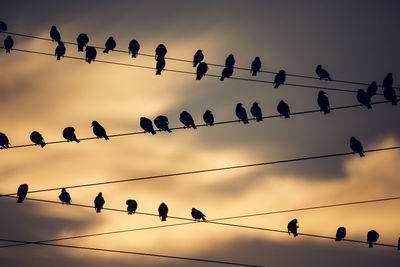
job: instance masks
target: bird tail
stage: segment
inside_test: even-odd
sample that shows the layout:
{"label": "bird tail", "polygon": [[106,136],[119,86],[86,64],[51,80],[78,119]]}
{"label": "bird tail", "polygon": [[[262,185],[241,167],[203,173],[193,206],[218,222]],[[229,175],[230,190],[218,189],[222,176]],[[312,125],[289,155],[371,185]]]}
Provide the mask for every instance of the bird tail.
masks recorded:
{"label": "bird tail", "polygon": [[80,140],[76,138],[73,140],[76,141],[78,144],[80,141]]}
{"label": "bird tail", "polygon": [[196,80],[201,80],[202,76],[201,78],[201,75],[197,74],[196,76]]}
{"label": "bird tail", "polygon": [[166,216],[162,216],[161,222],[162,221],[166,221]]}
{"label": "bird tail", "polygon": [[215,124],[212,122],[211,121],[210,126],[213,126]]}
{"label": "bird tail", "polygon": [[397,99],[395,97],[392,101],[392,105],[397,105]]}
{"label": "bird tail", "polygon": [[257,75],[257,71],[253,71],[252,74],[252,76],[256,76]]}
{"label": "bird tail", "polygon": [[167,129],[168,133],[171,133],[172,132],[168,127]]}
{"label": "bird tail", "polygon": [[193,64],[193,67],[196,67],[197,65],[197,63],[195,61]]}
{"label": "bird tail", "polygon": [[258,122],[263,121],[263,118],[261,117],[257,117],[256,120]]}
{"label": "bird tail", "polygon": [[24,199],[23,197],[18,197],[17,202],[18,203],[22,203]]}
{"label": "bird tail", "polygon": [[57,55],[57,60],[60,60],[61,56],[59,55]]}
{"label": "bird tail", "polygon": [[10,49],[6,49],[6,53],[10,53]]}
{"label": "bird tail", "polygon": [[372,248],[373,247],[373,243],[371,242],[369,242],[369,248]]}
{"label": "bird tail", "polygon": [[337,237],[336,237],[335,241],[341,241],[341,238]]}
{"label": "bird tail", "polygon": [[132,214],[132,211],[130,210],[129,209],[128,214]]}
{"label": "bird tail", "polygon": [[40,144],[42,148],[47,144],[43,141],[41,141]]}
{"label": "bird tail", "polygon": [[327,108],[323,110],[324,112],[324,114],[329,114],[330,113],[330,109]]}
{"label": "bird tail", "polygon": [[161,75],[161,70],[157,70],[156,73],[156,75]]}
{"label": "bird tail", "polygon": [[107,53],[107,55],[109,51],[106,47],[106,49],[104,49],[103,53]]}
{"label": "bird tail", "polygon": [[151,131],[152,135],[155,135],[157,133],[153,130]]}
{"label": "bird tail", "polygon": [[80,46],[79,44],[78,48],[78,52],[83,52],[83,46]]}
{"label": "bird tail", "polygon": [[96,208],[96,213],[100,213],[101,212],[101,208]]}
{"label": "bird tail", "polygon": [[243,118],[243,123],[246,124],[250,123],[249,122],[247,118],[245,118],[244,120]]}
{"label": "bird tail", "polygon": [[222,76],[221,75],[220,81],[224,81],[224,78],[226,77]]}
{"label": "bird tail", "polygon": [[198,127],[194,124],[192,125],[193,129],[196,129]]}
{"label": "bird tail", "polygon": [[285,114],[284,117],[286,118],[290,118],[290,114]]}
{"label": "bird tail", "polygon": [[294,237],[297,237],[298,235],[297,231],[296,233],[295,231],[293,234]]}
{"label": "bird tail", "polygon": [[105,140],[109,140],[108,136],[106,135],[104,136]]}
{"label": "bird tail", "polygon": [[360,157],[364,157],[365,156],[363,151],[360,151],[359,153]]}
{"label": "bird tail", "polygon": [[274,88],[278,88],[279,86],[278,82],[277,84],[276,82]]}
{"label": "bird tail", "polygon": [[368,109],[372,109],[372,107],[370,103],[368,103],[367,106]]}

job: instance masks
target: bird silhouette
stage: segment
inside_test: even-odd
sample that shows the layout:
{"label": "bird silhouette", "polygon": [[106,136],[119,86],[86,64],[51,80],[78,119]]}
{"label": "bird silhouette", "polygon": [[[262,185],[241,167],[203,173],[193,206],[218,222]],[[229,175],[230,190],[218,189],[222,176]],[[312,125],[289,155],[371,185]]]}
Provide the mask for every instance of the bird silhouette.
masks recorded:
{"label": "bird silhouette", "polygon": [[220,79],[220,81],[224,81],[225,78],[230,78],[233,73],[233,67],[225,67],[222,72]]}
{"label": "bird silhouette", "polygon": [[114,39],[112,38],[114,37],[109,37],[106,42],[105,44],[105,48],[103,52],[104,53],[109,53],[110,49],[112,52],[116,46],[116,43]]}
{"label": "bird silhouette", "polygon": [[161,203],[158,209],[159,216],[161,219],[161,221],[166,221],[167,216],[168,212],[168,208],[166,204],[164,202],[162,203]]}
{"label": "bird silhouette", "polygon": [[318,65],[315,71],[318,76],[320,79],[320,80],[324,79],[322,80],[331,80],[331,78],[328,72],[324,69],[323,69],[321,65]]}
{"label": "bird silhouette", "polygon": [[336,234],[336,238],[335,241],[341,241],[345,238],[346,234],[346,228],[344,227],[339,227],[337,230]]}
{"label": "bird silhouette", "polygon": [[66,49],[64,43],[60,41],[59,43],[58,41],[58,45],[55,50],[55,55],[57,56],[57,60],[60,60],[61,57],[65,57],[64,56],[66,52]]}
{"label": "bird silhouette", "polygon": [[180,120],[185,126],[185,128],[190,128],[191,125],[195,130],[197,128],[191,115],[186,111],[182,111],[180,115]]}
{"label": "bird silhouette", "polygon": [[393,82],[393,80],[392,73],[388,73],[384,80],[383,79],[382,87],[383,89],[388,88],[392,88]]}
{"label": "bird silhouette", "polygon": [[14,44],[14,42],[11,36],[7,36],[4,41],[4,46],[6,50],[6,53],[10,53],[10,51],[11,51]]}
{"label": "bird silhouette", "polygon": [[351,136],[350,141],[350,148],[352,149],[354,153],[359,153],[360,157],[364,157],[364,152],[363,147],[360,141],[358,140],[353,136]]}
{"label": "bird silhouette", "polygon": [[102,208],[105,203],[105,201],[103,197],[101,192],[99,192],[94,201],[95,209],[97,213],[100,213]]}
{"label": "bird silhouette", "polygon": [[8,137],[4,134],[5,133],[0,132],[0,145],[2,149],[8,149],[10,144],[9,141]]}
{"label": "bird silhouette", "polygon": [[66,140],[70,142],[74,141],[78,143],[80,142],[79,138],[78,140],[75,134],[75,129],[72,127],[66,127],[63,131],[63,136]]}
{"label": "bird silhouette", "polygon": [[206,217],[202,212],[194,208],[192,208],[191,213],[192,217],[196,220],[194,221],[200,221],[202,219],[204,221],[206,221],[205,217]]}
{"label": "bird silhouette", "polygon": [[290,236],[291,232],[292,233],[294,237],[298,236],[297,229],[300,227],[296,224],[298,223],[297,219],[294,219],[288,223],[287,227],[289,236]]}
{"label": "bird silhouette", "polygon": [[160,58],[157,60],[156,67],[156,75],[161,75],[161,73],[164,69],[165,67],[165,63],[166,65],[164,58]]}
{"label": "bird silhouette", "polygon": [[284,70],[280,70],[276,75],[274,81],[274,88],[278,88],[279,86],[284,84],[286,77],[286,72]]}
{"label": "bird silhouette", "polygon": [[2,21],[0,21],[0,33],[4,31],[7,31],[8,28],[6,23]]}
{"label": "bird silhouette", "polygon": [[94,62],[97,55],[97,52],[95,47],[90,46],[86,46],[86,54],[85,58],[86,62],[87,62],[90,64],[93,60]]}
{"label": "bird silhouette", "polygon": [[154,135],[156,134],[155,129],[154,131],[153,125],[151,120],[145,117],[141,117],[140,120],[140,125],[142,129],[146,132],[150,132]]}
{"label": "bird silhouette", "polygon": [[367,93],[370,98],[372,98],[377,92],[378,86],[377,88],[377,84],[374,80],[368,87],[367,89]]}
{"label": "bird silhouette", "polygon": [[250,110],[253,117],[255,117],[256,121],[258,122],[263,121],[262,111],[257,102],[254,102]]}
{"label": "bird silhouette", "polygon": [[137,206],[137,202],[135,200],[129,199],[126,201],[127,209],[128,214],[132,214],[136,212]]}
{"label": "bird silhouette", "polygon": [[204,114],[203,115],[203,119],[206,124],[212,126],[214,125],[214,117],[210,110],[206,110]]}
{"label": "bird silhouette", "polygon": [[50,32],[50,36],[53,42],[54,41],[59,42],[61,41],[61,37],[59,32],[56,27],[56,26],[53,25],[51,28]]}
{"label": "bird silhouette", "polygon": [[226,59],[225,63],[225,67],[227,68],[231,68],[233,69],[235,63],[235,59],[233,54],[230,54]]}
{"label": "bird silhouette", "polygon": [[198,66],[196,65],[202,62],[204,58],[204,56],[202,52],[202,50],[196,50],[198,51],[194,54],[193,63],[193,67],[194,67]]}
{"label": "bird silhouette", "polygon": [[71,199],[70,194],[65,190],[67,189],[63,188],[61,190],[61,195],[60,193],[59,198],[63,205],[64,204],[71,204]]}
{"label": "bird silhouette", "polygon": [[397,96],[395,90],[391,87],[387,87],[389,88],[384,88],[384,89],[383,93],[385,98],[387,101],[392,103],[392,105],[397,105]]}
{"label": "bird silhouette", "polygon": [[201,78],[205,75],[208,70],[208,66],[205,62],[201,62],[198,66],[196,72],[196,80],[201,80]]}
{"label": "bird silhouette", "polygon": [[89,39],[88,35],[84,33],[80,33],[77,38],[78,51],[81,52],[85,51],[82,49],[88,44],[89,40]]}
{"label": "bird silhouette", "polygon": [[258,71],[260,70],[262,64],[260,59],[259,57],[255,57],[255,58],[252,63],[251,66],[251,68],[252,76],[256,76]]}
{"label": "bird silhouette", "polygon": [[104,128],[96,121],[93,121],[91,127],[93,127],[93,133],[99,138],[105,138],[105,140],[109,140],[109,139]]}
{"label": "bird silhouette", "polygon": [[374,230],[372,230],[367,233],[367,241],[369,244],[369,248],[372,248],[374,243],[376,243],[379,237],[379,234]]}
{"label": "bird silhouette", "polygon": [[26,184],[22,184],[18,187],[17,194],[18,198],[17,199],[17,203],[22,203],[26,197],[26,196],[28,192],[28,185]]}
{"label": "bird silhouette", "polygon": [[161,116],[157,116],[154,120],[154,123],[156,127],[163,131],[169,131],[167,132],[171,133],[171,129],[170,131],[168,124],[169,124],[168,118],[166,116],[160,115]]}
{"label": "bird silhouette", "polygon": [[398,240],[398,245],[397,250],[400,251],[400,236]]}
{"label": "bird silhouette", "polygon": [[159,44],[156,49],[155,51],[156,57],[155,55],[156,61],[157,61],[161,59],[164,60],[165,58],[165,56],[167,52],[166,46],[163,44]]}
{"label": "bird silhouette", "polygon": [[246,110],[245,109],[242,105],[241,103],[238,103],[235,110],[236,115],[239,119],[239,123],[241,121],[243,121],[244,124],[248,124],[249,123]]}
{"label": "bird silhouette", "polygon": [[131,40],[128,47],[129,53],[130,54],[132,55],[132,58],[136,58],[137,55],[140,48],[140,45],[138,41],[136,40]]}
{"label": "bird silhouette", "polygon": [[43,137],[42,136],[39,132],[35,131],[33,131],[30,136],[30,140],[36,145],[39,145],[43,148],[46,144],[44,141]]}
{"label": "bird silhouette", "polygon": [[330,112],[330,107],[329,100],[324,91],[319,91],[317,101],[320,108],[320,110],[324,112],[324,114],[329,114]]}
{"label": "bird silhouette", "polygon": [[365,105],[368,109],[372,109],[371,102],[371,100],[368,94],[362,89],[358,89],[357,94],[357,99],[361,106]]}
{"label": "bird silhouette", "polygon": [[277,110],[280,114],[280,116],[284,116],[284,118],[290,118],[290,114],[291,114],[290,110],[289,105],[282,100],[278,103]]}

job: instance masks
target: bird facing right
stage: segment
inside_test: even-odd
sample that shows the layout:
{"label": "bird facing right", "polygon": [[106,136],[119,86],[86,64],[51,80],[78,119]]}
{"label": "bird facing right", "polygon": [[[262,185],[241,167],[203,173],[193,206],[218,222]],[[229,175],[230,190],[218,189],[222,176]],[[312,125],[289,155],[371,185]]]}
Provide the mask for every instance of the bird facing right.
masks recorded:
{"label": "bird facing right", "polygon": [[319,91],[317,101],[320,108],[320,110],[324,112],[324,114],[329,114],[330,112],[330,107],[329,100],[324,91]]}
{"label": "bird facing right", "polygon": [[297,229],[300,227],[296,224],[298,223],[297,219],[294,219],[288,223],[287,227],[289,236],[290,236],[291,232],[292,233],[294,237],[298,236]]}
{"label": "bird facing right", "polygon": [[238,103],[235,110],[236,115],[239,119],[239,123],[241,121],[243,121],[244,124],[248,124],[249,123],[246,110],[245,109],[242,105],[241,103]]}
{"label": "bird facing right", "polygon": [[201,211],[194,208],[192,208],[191,213],[192,217],[196,220],[194,221],[199,221],[201,220],[206,221],[205,217],[206,217]]}

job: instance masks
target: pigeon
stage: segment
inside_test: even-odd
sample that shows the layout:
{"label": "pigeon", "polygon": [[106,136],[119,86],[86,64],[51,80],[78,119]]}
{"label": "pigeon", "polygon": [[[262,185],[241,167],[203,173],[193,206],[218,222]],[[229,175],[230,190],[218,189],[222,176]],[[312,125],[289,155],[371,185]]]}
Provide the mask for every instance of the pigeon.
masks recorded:
{"label": "pigeon", "polygon": [[70,142],[74,141],[78,143],[80,142],[79,138],[78,140],[75,134],[75,129],[72,127],[66,127],[63,131],[63,136],[66,140]]}
{"label": "pigeon", "polygon": [[150,119],[143,117],[141,117],[140,120],[140,125],[142,129],[146,132],[151,132],[153,136],[154,135],[156,134],[156,133],[153,127],[152,121]]}
{"label": "pigeon", "polygon": [[335,241],[341,241],[345,238],[346,234],[346,228],[344,227],[339,227],[337,230],[336,234],[336,238]]}
{"label": "pigeon", "polygon": [[161,221],[166,221],[167,216],[168,212],[168,208],[167,206],[164,202],[162,203],[161,203],[158,209],[159,215],[159,216],[161,219]]}
{"label": "pigeon", "polygon": [[201,78],[205,75],[208,70],[208,65],[204,62],[202,62],[199,64],[198,65],[196,73],[196,80],[201,80]]}
{"label": "pigeon", "polygon": [[10,53],[11,50],[14,44],[14,42],[11,36],[7,36],[4,41],[4,46],[6,50],[6,53]]}
{"label": "pigeon", "polygon": [[101,212],[101,208],[102,209],[105,202],[104,198],[103,197],[101,192],[100,191],[94,201],[96,212],[99,213]]}
{"label": "pigeon", "polygon": [[97,53],[96,48],[91,46],[87,46],[85,50],[86,50],[86,54],[85,58],[86,62],[90,63],[89,64],[93,61],[94,61],[97,55]]}
{"label": "pigeon", "polygon": [[169,131],[167,132],[171,133],[171,131],[168,126],[169,122],[167,117],[162,115],[159,116],[158,116],[154,119],[154,123],[156,127],[163,131]]}
{"label": "pigeon", "polygon": [[382,87],[383,89],[388,88],[392,88],[393,82],[392,73],[388,73],[384,80],[383,79]]}
{"label": "pigeon", "polygon": [[245,109],[242,105],[241,103],[238,103],[235,110],[236,115],[239,119],[239,123],[241,119],[241,122],[242,120],[244,124],[248,124],[249,123],[246,110]]}
{"label": "pigeon", "polygon": [[187,111],[183,111],[180,115],[180,120],[185,126],[185,128],[190,128],[191,125],[193,128],[194,129],[198,128],[197,127],[194,122],[193,118],[192,117]]}
{"label": "pigeon", "polygon": [[105,48],[103,52],[103,53],[107,53],[111,50],[112,52],[116,46],[116,43],[114,39],[112,38],[114,37],[109,37],[106,42],[105,44]]}
{"label": "pigeon", "polygon": [[77,40],[78,50],[79,52],[83,52],[84,51],[83,48],[87,45],[89,41],[89,37],[84,33],[82,33],[78,35]]}
{"label": "pigeon", "polygon": [[284,70],[280,70],[276,75],[274,81],[274,88],[278,88],[279,86],[284,84],[286,77],[286,72]]}
{"label": "pigeon", "polygon": [[138,41],[136,40],[131,40],[128,47],[129,53],[130,54],[132,55],[132,58],[136,58],[137,55],[140,48],[140,45]]}
{"label": "pigeon", "polygon": [[252,76],[256,76],[258,71],[260,70],[262,64],[260,59],[259,57],[255,57],[255,58],[252,63],[251,66],[251,68]]}
{"label": "pigeon", "polygon": [[369,244],[369,248],[372,248],[373,247],[373,243],[376,243],[379,237],[379,234],[374,230],[372,230],[367,233],[367,241]]}
{"label": "pigeon", "polygon": [[367,93],[370,98],[371,98],[376,94],[378,87],[377,88],[377,84],[374,80],[368,87],[367,89]]}
{"label": "pigeon", "polygon": [[22,203],[26,197],[26,196],[28,192],[28,185],[26,184],[21,184],[18,188],[17,192],[18,200],[17,198],[17,203]]}
{"label": "pigeon", "polygon": [[66,190],[65,188],[62,188],[61,193],[59,196],[59,198],[63,205],[64,204],[71,204],[71,199],[70,195]]}
{"label": "pigeon", "polygon": [[372,109],[371,102],[371,100],[369,96],[363,89],[359,89],[357,92],[357,99],[361,106],[365,105],[368,109]]}
{"label": "pigeon", "polygon": [[6,23],[2,21],[0,21],[0,33],[3,31],[7,31],[8,28]]}
{"label": "pigeon", "polygon": [[223,69],[221,76],[220,81],[224,81],[225,78],[230,78],[233,73],[233,67],[227,67]]}
{"label": "pigeon", "polygon": [[10,144],[9,141],[8,137],[4,134],[5,133],[0,132],[0,145],[2,149],[8,149]]}
{"label": "pigeon", "polygon": [[194,55],[193,62],[193,67],[195,67],[200,63],[203,61],[204,57],[203,52],[202,54],[202,50],[198,50]]}
{"label": "pigeon", "polygon": [[206,124],[210,126],[213,126],[214,124],[214,117],[210,110],[206,110],[204,114],[203,115],[203,119]]}
{"label": "pigeon", "polygon": [[36,145],[39,145],[43,148],[46,144],[44,141],[43,137],[42,136],[39,132],[35,131],[33,131],[30,136],[30,140]]}
{"label": "pigeon", "polygon": [[165,68],[165,63],[166,65],[164,58],[159,58],[159,60],[157,60],[156,67],[156,75],[161,75],[162,70]]}
{"label": "pigeon", "polygon": [[287,227],[289,236],[290,236],[290,233],[292,233],[294,237],[298,236],[297,229],[300,227],[297,224],[297,219],[294,219],[288,223]]}
{"label": "pigeon", "polygon": [[57,60],[60,60],[61,57],[65,57],[64,56],[66,52],[66,49],[64,43],[60,41],[58,44],[58,45],[55,50],[55,55],[57,56]]}
{"label": "pigeon", "polygon": [[395,90],[391,87],[387,88],[385,88],[383,92],[384,96],[387,101],[392,103],[392,105],[397,105],[397,96]]}
{"label": "pigeon", "polygon": [[167,52],[167,50],[164,44],[159,44],[156,49],[155,51],[156,55],[156,61],[160,60],[160,59],[164,60],[164,58]]}
{"label": "pigeon", "polygon": [[126,201],[127,209],[128,214],[132,214],[135,213],[135,212],[137,208],[137,202],[135,200],[129,199]]}
{"label": "pigeon", "polygon": [[109,140],[109,139],[104,128],[96,121],[93,121],[91,127],[93,127],[93,133],[99,138],[105,138],[105,140]]}
{"label": "pigeon", "polygon": [[324,69],[323,69],[321,65],[318,65],[315,71],[316,73],[320,79],[321,80],[331,80],[331,78],[328,72]]}
{"label": "pigeon", "polygon": [[205,217],[206,217],[202,212],[194,208],[192,208],[191,213],[192,217],[196,220],[194,221],[200,221],[202,219],[204,221],[206,221]]}
{"label": "pigeon", "polygon": [[317,101],[320,108],[320,110],[324,112],[324,114],[329,114],[330,112],[330,107],[329,100],[324,91],[319,91]]}
{"label": "pigeon", "polygon": [[233,69],[235,62],[234,56],[235,55],[231,54],[226,58],[225,65],[226,68],[231,68]]}
{"label": "pigeon", "polygon": [[364,157],[364,152],[363,147],[360,141],[358,140],[353,136],[351,136],[350,141],[350,148],[352,149],[354,153],[359,153],[360,157]]}
{"label": "pigeon", "polygon": [[290,118],[290,114],[291,114],[290,110],[289,105],[282,100],[278,103],[277,110],[280,114],[280,116],[284,116],[284,118]]}
{"label": "pigeon", "polygon": [[56,26],[53,25],[51,28],[50,32],[50,36],[53,42],[54,41],[59,42],[61,41],[61,37],[60,34],[57,29]]}
{"label": "pigeon", "polygon": [[262,111],[257,102],[254,102],[250,110],[251,113],[253,117],[255,117],[257,122],[263,121],[262,112]]}

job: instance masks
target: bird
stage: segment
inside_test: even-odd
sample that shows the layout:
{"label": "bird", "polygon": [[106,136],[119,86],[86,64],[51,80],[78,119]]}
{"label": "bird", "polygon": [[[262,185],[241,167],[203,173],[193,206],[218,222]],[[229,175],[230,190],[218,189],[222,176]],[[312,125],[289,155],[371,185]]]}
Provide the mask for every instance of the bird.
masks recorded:
{"label": "bird", "polygon": [[370,98],[371,98],[376,94],[378,87],[377,88],[377,84],[375,81],[371,82],[371,85],[370,83],[367,89],[367,93]]}
{"label": "bird", "polygon": [[156,133],[153,127],[152,121],[149,119],[145,117],[141,117],[140,120],[140,125],[142,129],[146,132],[151,132],[153,136],[154,135],[156,134]]}
{"label": "bird", "polygon": [[398,245],[397,249],[399,252],[400,248],[400,236],[398,240]]}
{"label": "bird", "polygon": [[290,233],[292,233],[294,237],[298,236],[297,229],[300,227],[296,224],[298,223],[297,219],[294,219],[288,223],[287,227],[289,236],[290,236]]}
{"label": "bird", "polygon": [[164,58],[167,52],[166,46],[163,44],[159,44],[156,49],[155,51],[156,57],[155,55],[156,61],[157,61],[161,59],[165,60],[164,59]]}
{"label": "bird", "polygon": [[319,91],[317,101],[320,108],[320,110],[324,112],[324,114],[329,114],[330,112],[330,107],[329,100],[324,91]]}
{"label": "bird", "polygon": [[3,31],[7,31],[8,28],[6,23],[2,21],[0,21],[0,33]]}
{"label": "bird", "polygon": [[42,136],[39,132],[35,131],[33,131],[30,136],[30,140],[36,145],[39,145],[43,148],[46,144],[44,141],[43,137]]}
{"label": "bird", "polygon": [[169,122],[167,117],[162,115],[158,115],[154,120],[154,123],[156,127],[163,131],[166,131],[170,133],[172,132],[169,128],[168,126]]}
{"label": "bird", "polygon": [[259,57],[255,57],[255,58],[252,63],[251,66],[251,68],[252,76],[256,76],[258,71],[260,70],[262,64],[260,59]]}
{"label": "bird", "polygon": [[194,208],[192,208],[191,213],[192,217],[196,220],[194,221],[200,221],[202,219],[204,221],[206,221],[205,217],[206,217],[202,212]]}
{"label": "bird", "polygon": [[85,60],[90,64],[93,60],[94,62],[97,55],[97,52],[95,47],[90,46],[86,46],[86,50],[85,48],[86,53]]}
{"label": "bird", "polygon": [[387,88],[384,88],[384,89],[383,93],[385,98],[387,101],[392,103],[392,105],[397,105],[397,96],[395,90],[391,87]]}
{"label": "bird", "polygon": [[256,121],[258,122],[263,121],[262,112],[262,111],[257,102],[254,102],[250,110],[251,113],[254,118],[255,116]]}
{"label": "bird", "polygon": [[336,238],[335,241],[341,241],[345,238],[346,234],[346,228],[344,227],[339,227],[337,230],[336,234]]}
{"label": "bird", "polygon": [[135,212],[137,208],[137,202],[135,200],[129,199],[126,201],[127,209],[128,214],[132,214],[135,213]]}
{"label": "bird", "polygon": [[66,127],[63,131],[63,136],[66,140],[70,142],[74,141],[78,143],[80,142],[79,138],[78,140],[75,134],[75,129],[72,127]]}
{"label": "bird", "polygon": [[284,84],[286,77],[286,72],[284,70],[280,70],[276,75],[274,81],[274,88],[278,88],[279,86]]}
{"label": "bird", "polygon": [[372,109],[371,102],[371,100],[368,94],[362,89],[358,89],[356,97],[361,106],[365,105],[368,109]]}
{"label": "bird", "polygon": [[54,41],[59,42],[61,41],[61,37],[59,32],[56,27],[56,26],[53,25],[51,28],[50,32],[50,36],[53,42]]}
{"label": "bird", "polygon": [[17,199],[17,203],[22,203],[26,197],[26,196],[28,192],[28,185],[26,184],[22,184],[18,187],[17,194],[18,198]]}
{"label": "bird", "polygon": [[159,216],[161,219],[161,221],[166,221],[167,216],[168,212],[168,206],[163,202],[162,202],[159,207],[158,210]]}
{"label": "bird", "polygon": [[131,40],[128,47],[129,53],[130,54],[132,55],[132,58],[136,58],[137,55],[140,48],[140,45],[138,41],[136,40]]}
{"label": "bird", "polygon": [[208,70],[208,65],[204,62],[200,62],[202,63],[198,64],[196,72],[196,80],[201,80],[201,78],[205,75]]}
{"label": "bird", "polygon": [[393,80],[392,73],[388,73],[386,77],[384,79],[382,83],[382,87],[383,89],[388,88],[392,88],[393,82]]}
{"label": "bird", "polygon": [[64,204],[71,204],[71,199],[70,194],[65,190],[67,189],[63,188],[61,190],[61,195],[60,193],[59,198],[63,205]]}
{"label": "bird", "polygon": [[206,125],[213,126],[214,124],[214,117],[210,110],[206,110],[204,114],[203,115],[203,119],[206,124]]}
{"label": "bird", "polygon": [[6,53],[10,53],[10,51],[11,51],[14,44],[14,42],[11,36],[7,36],[4,41],[4,46],[6,50]]}
{"label": "bird", "polygon": [[331,78],[328,72],[324,69],[323,69],[321,65],[318,65],[315,71],[318,76],[320,80],[327,80],[331,81]]}
{"label": "bird", "polygon": [[231,54],[226,58],[225,63],[225,67],[228,68],[233,68],[235,63],[235,59],[233,54]]}
{"label": "bird", "polygon": [[157,60],[156,67],[156,75],[161,75],[161,73],[164,69],[165,67],[165,63],[166,65],[164,58],[159,58],[159,60]]}
{"label": "bird", "polygon": [[105,48],[103,52],[103,53],[107,53],[111,50],[112,52],[116,46],[116,43],[114,39],[112,38],[114,37],[109,37],[106,42],[105,44]]}
{"label": "bird", "polygon": [[57,60],[60,60],[61,57],[65,57],[64,56],[66,52],[66,49],[64,43],[60,41],[59,43],[58,41],[58,45],[55,50],[55,55],[57,56]]}
{"label": "bird", "polygon": [[105,201],[103,197],[101,192],[99,192],[94,201],[95,207],[96,212],[99,213],[100,213],[102,208],[105,203]]}
{"label": "bird", "polygon": [[249,123],[246,110],[245,109],[240,102],[236,106],[235,112],[237,117],[239,118],[239,122],[242,121],[243,121],[244,124],[248,124]]}
{"label": "bird", "polygon": [[187,111],[182,111],[180,115],[180,120],[185,126],[185,128],[190,128],[191,125],[195,130],[197,128],[192,117]]}
{"label": "bird", "polygon": [[354,153],[359,153],[360,157],[364,157],[364,152],[363,147],[360,141],[358,140],[353,136],[351,136],[350,141],[350,148],[352,149]]}
{"label": "bird", "polygon": [[91,127],[93,127],[93,133],[99,138],[105,138],[105,140],[109,140],[109,139],[104,128],[96,121],[93,121]]}
{"label": "bird", "polygon": [[222,72],[220,79],[220,81],[224,81],[225,78],[230,78],[233,73],[233,67],[225,67]]}
{"label": "bird", "polygon": [[5,133],[0,132],[0,145],[2,148],[3,149],[8,149],[10,144],[9,141],[8,137],[4,134]]}
{"label": "bird", "polygon": [[204,57],[203,52],[202,54],[202,50],[199,49],[194,55],[193,60],[193,67],[195,67],[200,63],[203,61]]}
{"label": "bird", "polygon": [[78,51],[81,52],[85,51],[82,49],[87,45],[89,41],[89,37],[84,33],[80,33],[77,38]]}
{"label": "bird", "polygon": [[372,248],[373,247],[373,243],[376,243],[379,237],[379,234],[374,230],[372,230],[367,233],[367,241],[369,244],[369,248]]}
{"label": "bird", "polygon": [[289,105],[282,100],[278,103],[277,110],[280,114],[280,116],[284,116],[284,118],[290,118],[290,114],[291,114],[290,110]]}

